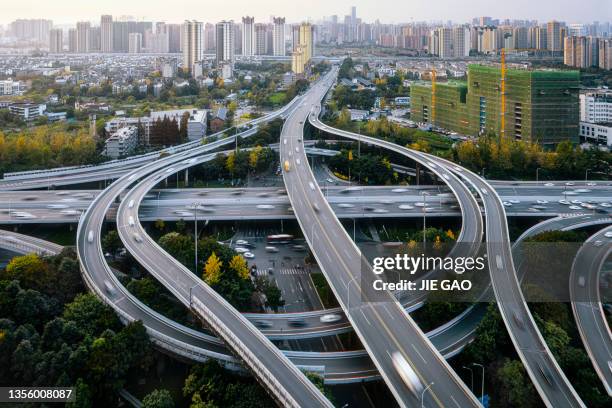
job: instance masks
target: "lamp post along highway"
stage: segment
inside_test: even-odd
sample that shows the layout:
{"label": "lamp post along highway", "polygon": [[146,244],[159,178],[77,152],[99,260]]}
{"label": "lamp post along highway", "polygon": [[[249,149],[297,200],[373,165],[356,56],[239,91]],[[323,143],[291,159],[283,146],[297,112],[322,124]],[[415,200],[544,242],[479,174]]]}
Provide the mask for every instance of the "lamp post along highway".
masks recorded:
{"label": "lamp post along highway", "polygon": [[484,392],[485,370],[484,365],[477,363],[472,363],[471,365],[480,367],[482,369],[482,373],[481,392],[481,403],[483,403],[484,399]]}
{"label": "lamp post along highway", "polygon": [[198,205],[199,204],[195,203],[193,204],[194,208],[194,242],[195,258],[195,262],[194,273],[198,274],[198,242],[197,221],[197,209]]}

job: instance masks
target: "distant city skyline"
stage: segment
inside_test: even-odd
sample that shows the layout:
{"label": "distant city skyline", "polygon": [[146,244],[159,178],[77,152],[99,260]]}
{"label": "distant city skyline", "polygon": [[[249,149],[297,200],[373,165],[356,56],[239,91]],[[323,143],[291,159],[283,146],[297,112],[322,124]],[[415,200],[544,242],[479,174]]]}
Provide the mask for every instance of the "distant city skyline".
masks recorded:
{"label": "distant city skyline", "polygon": [[56,25],[73,24],[77,21],[99,21],[101,14],[111,14],[116,17],[125,16],[154,21],[181,22],[187,18],[207,22],[214,22],[229,18],[238,21],[242,16],[251,15],[258,21],[269,21],[272,15],[286,17],[289,23],[309,20],[316,21],[331,15],[338,15],[340,19],[349,14],[351,6],[357,6],[357,16],[367,22],[378,20],[387,23],[408,23],[412,21],[438,21],[469,22],[474,16],[489,16],[499,19],[537,20],[543,22],[555,19],[568,22],[585,23],[593,21],[606,21],[604,16],[612,16],[612,1],[608,0],[517,0],[501,3],[490,0],[468,0],[461,2],[454,0],[438,0],[434,3],[426,0],[415,0],[400,3],[395,0],[337,0],[333,2],[318,0],[309,1],[306,7],[301,8],[290,2],[277,0],[235,0],[221,4],[217,2],[197,0],[179,0],[171,2],[158,0],[107,0],[102,3],[84,3],[79,0],[58,0],[51,2],[41,2],[37,0],[22,0],[4,5],[0,24],[7,24],[18,18],[43,18],[53,20]]}

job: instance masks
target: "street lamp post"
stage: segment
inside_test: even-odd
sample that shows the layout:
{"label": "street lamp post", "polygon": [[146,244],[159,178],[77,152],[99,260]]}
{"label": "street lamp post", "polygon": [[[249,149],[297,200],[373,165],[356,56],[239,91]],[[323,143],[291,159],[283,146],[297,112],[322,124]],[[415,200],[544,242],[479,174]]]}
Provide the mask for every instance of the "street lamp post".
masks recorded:
{"label": "street lamp post", "polygon": [[470,378],[471,380],[470,384],[470,388],[473,392],[474,377],[473,373],[473,369],[469,367],[463,366],[462,368],[470,371]]}
{"label": "street lamp post", "polygon": [[423,205],[422,209],[423,217],[423,250],[425,250],[426,242],[426,211],[427,201],[426,199],[429,194],[428,192],[424,191],[420,193],[423,197]]}
{"label": "street lamp post", "polygon": [[198,271],[198,242],[197,221],[197,211],[198,203],[193,203],[194,209],[194,237],[195,259],[195,267],[194,271],[197,275]]}
{"label": "street lamp post", "polygon": [[536,170],[536,184],[540,183],[539,182],[539,170],[542,168],[538,167]]}
{"label": "street lamp post", "polygon": [[586,169],[585,174],[585,185],[589,184],[588,183],[588,177],[589,169]]}
{"label": "street lamp post", "polygon": [[485,373],[485,369],[483,365],[478,363],[472,363],[471,365],[480,367],[482,370],[482,374],[481,393],[481,403],[485,402],[484,401],[484,387]]}
{"label": "street lamp post", "polygon": [[434,382],[431,382],[423,391],[421,395],[421,408],[424,408],[424,396],[426,392],[429,388],[434,385]]}

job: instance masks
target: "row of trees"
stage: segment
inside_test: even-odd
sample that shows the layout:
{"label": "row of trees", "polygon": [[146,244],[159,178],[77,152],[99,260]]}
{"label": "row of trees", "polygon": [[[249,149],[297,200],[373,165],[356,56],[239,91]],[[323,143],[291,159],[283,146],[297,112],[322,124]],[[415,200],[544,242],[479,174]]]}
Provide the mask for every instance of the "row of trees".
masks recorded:
{"label": "row of trees", "polygon": [[596,149],[583,149],[567,141],[559,143],[553,151],[544,150],[540,145],[526,141],[504,141],[500,143],[499,139],[493,136],[484,136],[475,141],[465,141],[457,144],[452,151],[452,159],[461,164],[475,171],[485,171],[487,177],[503,179],[511,178],[530,179],[536,179],[536,171],[541,179],[581,179],[587,177],[597,179],[607,179],[612,172],[612,153]]}
{"label": "row of trees", "polygon": [[101,161],[96,152],[96,141],[90,137],[86,129],[69,130],[65,124],[55,124],[36,127],[15,133],[5,134],[0,130],[0,172],[5,172],[32,169],[95,163]]}
{"label": "row of trees", "polygon": [[140,322],[123,326],[112,310],[93,295],[84,293],[74,252],[64,252],[59,255],[48,258],[40,258],[35,255],[14,258],[0,274],[0,383],[4,386],[74,386],[76,390],[76,407],[90,407],[96,405],[115,406],[119,389],[123,388],[130,373],[149,369],[153,361],[153,355],[146,331]]}
{"label": "row of trees", "polygon": [[383,184],[397,183],[400,175],[392,170],[391,165],[387,158],[383,156],[365,153],[358,155],[351,150],[342,149],[339,154],[329,158],[328,163],[331,170],[341,175],[348,177],[349,172],[351,179],[356,180],[361,179],[361,182],[367,184]]}

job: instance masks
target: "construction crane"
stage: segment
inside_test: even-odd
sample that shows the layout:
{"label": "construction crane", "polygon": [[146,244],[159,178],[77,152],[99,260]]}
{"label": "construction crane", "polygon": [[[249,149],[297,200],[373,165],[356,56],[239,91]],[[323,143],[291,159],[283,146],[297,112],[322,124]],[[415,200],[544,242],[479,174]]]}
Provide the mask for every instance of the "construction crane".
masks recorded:
{"label": "construction crane", "polygon": [[501,48],[501,75],[500,92],[501,96],[500,109],[500,142],[504,140],[505,134],[505,127],[506,123],[505,119],[506,111],[506,67],[505,52],[505,48]]}
{"label": "construction crane", "polygon": [[434,67],[431,73],[432,88],[431,103],[431,124],[433,125],[435,121],[436,107],[436,72],[435,67]]}

